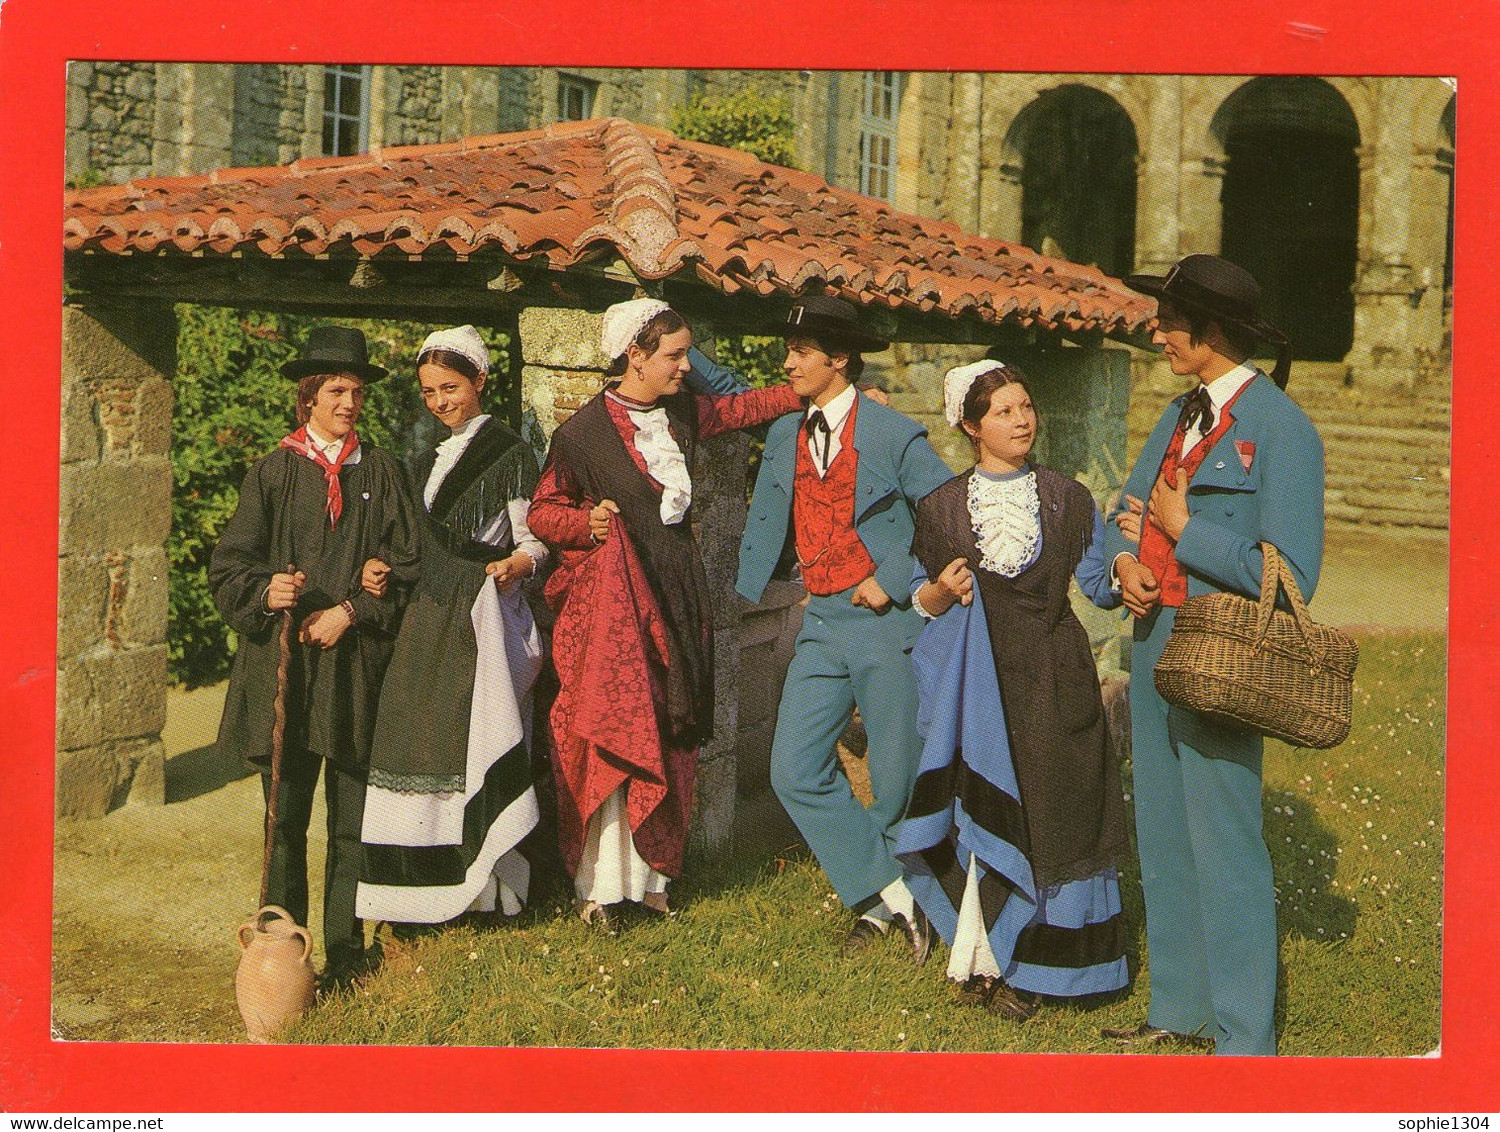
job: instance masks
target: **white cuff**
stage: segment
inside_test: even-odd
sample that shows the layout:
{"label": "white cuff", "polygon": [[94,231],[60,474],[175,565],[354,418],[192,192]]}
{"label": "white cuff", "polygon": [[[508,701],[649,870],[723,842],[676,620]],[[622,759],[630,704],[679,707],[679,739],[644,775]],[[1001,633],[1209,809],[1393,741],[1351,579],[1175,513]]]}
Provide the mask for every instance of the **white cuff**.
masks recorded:
{"label": "white cuff", "polygon": [[1136,556],[1127,551],[1120,551],[1111,562],[1109,576],[1111,591],[1118,591],[1122,588],[1118,576],[1117,567],[1118,561],[1122,558],[1129,558],[1134,561],[1139,561]]}
{"label": "white cuff", "polygon": [[935,620],[938,615],[930,612],[923,606],[918,597],[918,593],[922,587],[919,586],[911,595],[911,607],[925,620]]}

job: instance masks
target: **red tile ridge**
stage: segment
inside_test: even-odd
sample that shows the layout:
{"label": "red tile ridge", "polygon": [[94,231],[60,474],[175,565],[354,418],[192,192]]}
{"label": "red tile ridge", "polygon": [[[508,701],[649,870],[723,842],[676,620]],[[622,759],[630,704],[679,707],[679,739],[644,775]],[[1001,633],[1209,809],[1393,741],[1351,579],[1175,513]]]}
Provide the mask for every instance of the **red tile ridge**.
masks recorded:
{"label": "red tile ridge", "polygon": [[358,155],[305,157],[299,158],[286,167],[290,176],[297,177],[339,169],[344,169],[350,172],[378,167],[380,163],[369,154],[356,154]]}
{"label": "red tile ridge", "polygon": [[465,147],[463,140],[448,142],[374,147],[369,152],[369,157],[377,164],[388,165],[407,160],[420,160],[463,152]]}

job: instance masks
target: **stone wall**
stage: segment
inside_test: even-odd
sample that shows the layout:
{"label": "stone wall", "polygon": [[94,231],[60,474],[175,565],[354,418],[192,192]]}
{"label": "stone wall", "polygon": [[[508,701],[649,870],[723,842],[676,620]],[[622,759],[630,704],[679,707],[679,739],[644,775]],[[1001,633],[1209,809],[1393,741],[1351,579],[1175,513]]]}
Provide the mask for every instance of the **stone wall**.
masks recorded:
{"label": "stone wall", "polygon": [[166,698],[168,567],[163,545],[170,527],[171,472],[169,452],[176,323],[172,310],[133,307],[128,310],[64,308],[60,501],[56,809],[59,816],[98,816],[125,800],[161,803],[164,799],[164,756],[159,736],[165,717]]}
{"label": "stone wall", "polygon": [[69,178],[94,177],[109,183],[155,174],[152,161],[156,122],[156,69],[153,63],[73,61],[68,66],[66,170]]}

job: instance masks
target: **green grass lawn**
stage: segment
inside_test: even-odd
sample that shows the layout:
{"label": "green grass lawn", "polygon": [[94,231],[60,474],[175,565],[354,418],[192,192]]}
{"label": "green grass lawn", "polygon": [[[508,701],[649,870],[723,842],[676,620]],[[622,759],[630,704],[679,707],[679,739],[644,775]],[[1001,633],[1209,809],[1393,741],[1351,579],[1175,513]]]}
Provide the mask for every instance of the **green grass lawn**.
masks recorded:
{"label": "green grass lawn", "polygon": [[[482,933],[460,926],[407,945],[388,945],[384,968],[354,991],[330,999],[285,1035],[290,1041],[326,1043],[882,1050],[1112,1052],[1096,1033],[1101,1026],[1132,1024],[1145,1016],[1149,970],[1138,876],[1129,865],[1124,872],[1125,907],[1132,929],[1132,988],[1105,1001],[1048,1004],[1031,1022],[1018,1026],[954,1004],[943,948],[919,971],[895,937],[857,961],[840,958],[837,947],[851,921],[806,853],[709,865],[694,861],[674,891],[680,915],[671,922],[637,922],[615,939],[592,933],[564,911],[561,892],[525,914],[517,925]],[[1281,1053],[1292,1055],[1417,1055],[1438,1046],[1442,921],[1444,636],[1436,633],[1363,633],[1353,732],[1346,744],[1329,752],[1298,752],[1271,742],[1266,758],[1265,828],[1278,886],[1282,987],[1277,1006]]]}

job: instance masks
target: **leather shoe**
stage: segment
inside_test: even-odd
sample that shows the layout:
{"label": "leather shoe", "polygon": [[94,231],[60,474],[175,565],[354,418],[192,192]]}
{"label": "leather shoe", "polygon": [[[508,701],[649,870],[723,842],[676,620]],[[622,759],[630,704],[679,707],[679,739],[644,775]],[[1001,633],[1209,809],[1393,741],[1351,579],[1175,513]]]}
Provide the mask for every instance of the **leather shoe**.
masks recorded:
{"label": "leather shoe", "polygon": [[1181,1044],[1196,1048],[1210,1048],[1213,1044],[1212,1039],[1204,1036],[1183,1034],[1153,1026],[1144,1021],[1135,1027],[1123,1028],[1105,1028],[1100,1031],[1102,1037],[1123,1045],[1136,1046],[1148,1046],[1162,1044]]}
{"label": "leather shoe", "polygon": [[928,918],[920,907],[914,907],[913,915],[909,918],[899,912],[893,916],[893,924],[902,931],[912,948],[914,961],[917,966],[922,966],[930,954],[932,943],[932,930]]}
{"label": "leather shoe", "polygon": [[361,954],[356,957],[341,957],[338,961],[330,963],[316,979],[315,992],[319,999],[351,989],[376,970],[380,963],[380,955]]}
{"label": "leather shoe", "polygon": [[871,920],[860,917],[855,922],[846,936],[841,946],[841,951],[844,956],[854,956],[866,950],[881,939],[884,934],[878,925]]}
{"label": "leather shoe", "polygon": [[1002,979],[997,978],[993,982],[989,994],[984,1003],[986,1011],[1018,1023],[1024,1023],[1034,1016],[1040,1004],[1040,998],[1012,987]]}

